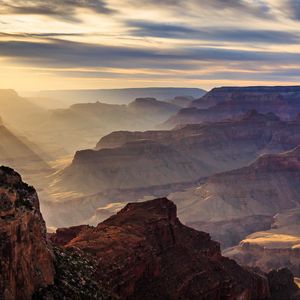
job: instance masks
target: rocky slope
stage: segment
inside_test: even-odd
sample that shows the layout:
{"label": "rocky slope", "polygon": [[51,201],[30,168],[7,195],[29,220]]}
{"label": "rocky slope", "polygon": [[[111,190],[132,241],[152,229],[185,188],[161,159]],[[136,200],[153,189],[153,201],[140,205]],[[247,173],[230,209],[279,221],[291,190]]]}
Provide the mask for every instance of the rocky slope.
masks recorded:
{"label": "rocky slope", "polygon": [[253,163],[246,167],[223,173],[217,174],[208,178],[204,183],[197,187],[192,188],[182,192],[171,194],[170,198],[178,204],[180,216],[185,222],[214,221],[230,220],[236,218],[242,218],[255,215],[262,215],[273,216],[277,213],[300,206],[300,147],[297,147],[290,151],[279,154],[274,154],[264,155],[259,158]]}
{"label": "rocky slope", "polygon": [[55,272],[53,262],[53,253],[46,239],[46,233],[45,224],[40,212],[38,199],[35,190],[22,182],[21,177],[11,169],[2,166],[0,169],[0,268],[0,299],[9,300],[19,299],[24,300],[30,299],[34,292],[53,283]]}
{"label": "rocky slope", "polygon": [[195,125],[188,125],[169,131],[123,132],[115,132],[101,139],[95,150],[86,150],[77,152],[71,165],[62,172],[56,187],[63,190],[71,190],[94,193],[108,189],[125,188],[138,188],[158,185],[179,183],[196,180],[200,177],[208,176],[218,172],[240,167],[249,163],[262,153],[269,152],[277,152],[291,149],[300,143],[300,122],[285,122],[280,120],[272,114],[264,115],[252,111],[239,119],[220,122]]}
{"label": "rocky slope", "polygon": [[283,119],[288,120],[293,119],[300,111],[300,86],[294,87],[250,87],[246,88],[230,87],[215,88],[199,99],[192,102],[189,108],[185,108],[181,110],[164,123],[163,127],[171,128],[179,124],[184,124],[201,123],[207,121],[211,121],[213,122],[225,119],[239,116],[249,110],[254,109],[261,113],[267,113],[272,112],[274,113]]}
{"label": "rocky slope", "polygon": [[[117,214],[95,227],[75,228],[61,230],[51,239],[67,249],[75,248],[91,255],[99,262],[97,266],[97,278],[109,278],[108,285],[119,299],[159,299],[163,300],[168,299],[264,299],[268,298],[269,292],[268,282],[265,277],[239,267],[236,263],[221,256],[218,243],[211,240],[208,234],[191,229],[181,224],[177,218],[175,205],[166,199],[158,199],[142,203],[129,204]],[[174,264],[174,258],[181,263]]]}

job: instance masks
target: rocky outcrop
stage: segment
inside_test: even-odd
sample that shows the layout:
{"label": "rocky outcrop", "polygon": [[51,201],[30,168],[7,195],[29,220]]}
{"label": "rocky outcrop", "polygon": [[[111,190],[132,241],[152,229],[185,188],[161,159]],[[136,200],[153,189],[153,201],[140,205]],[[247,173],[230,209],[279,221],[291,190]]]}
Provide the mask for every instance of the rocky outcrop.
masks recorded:
{"label": "rocky outcrop", "polygon": [[[66,249],[77,249],[92,256],[98,263],[95,278],[107,283],[118,299],[146,300],[155,299],[161,300],[170,299],[213,299],[266,299],[269,295],[269,290],[267,278],[242,268],[233,261],[221,256],[219,244],[211,240],[208,234],[196,231],[181,224],[176,215],[176,206],[168,200],[164,198],[141,203],[129,204],[118,213],[94,228],[90,227],[82,230],[70,241],[68,230],[60,231],[59,236],[63,231],[67,238],[67,242],[59,242]],[[70,229],[73,235],[74,229]]]}
{"label": "rocky outcrop", "polygon": [[183,109],[173,116],[166,122],[164,123],[163,127],[169,128],[179,124],[183,124],[200,123],[209,121],[213,122],[225,119],[237,117],[249,110],[254,109],[262,113],[273,112],[283,119],[288,120],[294,119],[300,110],[300,106],[299,102],[300,96],[300,86],[296,87],[255,87],[241,88],[229,87],[215,88],[213,89],[201,98],[196,100],[191,103],[190,108]]}
{"label": "rocky outcrop", "polygon": [[53,253],[46,239],[46,227],[39,209],[39,203],[37,195],[34,189],[23,182],[20,176],[11,169],[4,167],[0,167],[0,270],[0,299],[9,300],[25,300],[30,299],[34,292],[53,283],[55,274],[53,262]]}
{"label": "rocky outcrop", "polygon": [[95,193],[108,189],[125,188],[141,188],[158,185],[169,184],[174,184],[191,181],[214,174],[243,166],[248,164],[258,157],[261,153],[278,152],[291,149],[300,144],[300,122],[283,122],[272,114],[263,115],[253,111],[242,118],[214,123],[187,125],[168,131],[124,132],[115,132],[101,139],[95,150],[86,150],[77,152],[71,165],[62,172],[57,183],[57,189],[62,190]]}

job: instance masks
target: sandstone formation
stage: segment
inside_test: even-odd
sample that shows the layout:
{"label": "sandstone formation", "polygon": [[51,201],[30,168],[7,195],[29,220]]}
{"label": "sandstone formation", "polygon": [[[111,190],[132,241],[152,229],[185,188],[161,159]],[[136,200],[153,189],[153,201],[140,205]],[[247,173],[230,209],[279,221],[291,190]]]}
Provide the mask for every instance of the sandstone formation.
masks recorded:
{"label": "sandstone formation", "polygon": [[0,169],[0,269],[0,299],[9,300],[26,300],[30,299],[34,292],[53,283],[55,274],[53,262],[53,253],[46,239],[46,229],[45,224],[39,209],[39,203],[37,195],[34,189],[23,182],[20,176],[11,169],[2,166]]}
{"label": "sandstone formation", "polygon": [[300,109],[299,98],[300,100],[300,89],[299,85],[294,87],[227,87],[215,88],[206,94],[201,98],[192,102],[189,108],[185,108],[181,110],[167,121],[163,126],[169,128],[179,124],[201,123],[206,121],[210,121],[214,122],[229,118],[237,117],[249,110],[254,109],[261,113],[266,113],[271,112],[276,114],[281,118],[287,120],[293,119],[299,113]]}
{"label": "sandstone formation", "polygon": [[248,166],[238,169],[214,175],[208,178],[203,184],[185,191],[172,194],[168,196],[179,206],[179,214],[184,222],[220,221],[257,215],[273,216],[277,213],[300,206],[300,147],[297,147],[290,151],[279,154],[272,154],[264,155]]}
{"label": "sandstone formation", "polygon": [[181,224],[176,215],[176,206],[166,199],[158,199],[142,203],[129,204],[117,214],[95,227],[81,228],[76,236],[70,240],[74,233],[74,228],[70,229],[71,235],[66,228],[51,239],[59,243],[66,249],[80,249],[83,253],[88,253],[98,261],[96,276],[99,280],[107,277],[107,283],[118,299],[137,299],[151,300],[156,299],[160,300],[171,299],[208,299],[212,300],[223,299],[267,299],[269,295],[269,287],[266,277],[242,268],[233,261],[221,256],[219,244],[211,240],[208,234],[196,231]]}
{"label": "sandstone formation", "polygon": [[129,188],[139,188],[167,184],[174,184],[191,181],[220,172],[241,167],[250,163],[262,153],[277,152],[291,149],[300,144],[300,122],[285,122],[280,120],[272,114],[262,115],[253,110],[241,118],[222,122],[191,125],[186,125],[170,131],[122,132],[115,132],[101,139],[95,150],[86,150],[77,152],[71,165],[62,172],[57,182],[57,188],[61,190],[95,193],[108,189]]}

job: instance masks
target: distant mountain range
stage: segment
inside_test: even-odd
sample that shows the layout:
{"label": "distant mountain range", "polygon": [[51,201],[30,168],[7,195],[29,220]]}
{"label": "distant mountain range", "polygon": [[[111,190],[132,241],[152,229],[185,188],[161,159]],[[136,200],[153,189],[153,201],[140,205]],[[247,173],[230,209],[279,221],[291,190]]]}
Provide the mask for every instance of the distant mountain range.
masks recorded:
{"label": "distant mountain range", "polygon": [[171,128],[179,124],[189,124],[200,123],[209,121],[214,122],[230,118],[235,118],[243,114],[250,109],[254,109],[261,113],[266,113],[273,112],[281,118],[285,120],[293,119],[300,111],[300,86],[293,87],[229,87],[215,88],[213,89],[202,97],[192,102],[188,108],[184,108],[177,113],[162,125],[163,128]]}
{"label": "distant mountain range", "polygon": [[59,100],[61,105],[63,105],[63,107],[67,107],[73,104],[78,103],[83,103],[99,101],[101,102],[113,104],[127,104],[137,98],[155,98],[159,100],[167,100],[172,99],[179,96],[190,96],[194,98],[199,98],[207,92],[202,89],[194,88],[174,88],[170,87],[162,88],[157,88],[137,88],[119,89],[115,89],[73,90],[62,90],[42,91],[37,94],[37,97],[42,98],[54,99],[55,101]]}

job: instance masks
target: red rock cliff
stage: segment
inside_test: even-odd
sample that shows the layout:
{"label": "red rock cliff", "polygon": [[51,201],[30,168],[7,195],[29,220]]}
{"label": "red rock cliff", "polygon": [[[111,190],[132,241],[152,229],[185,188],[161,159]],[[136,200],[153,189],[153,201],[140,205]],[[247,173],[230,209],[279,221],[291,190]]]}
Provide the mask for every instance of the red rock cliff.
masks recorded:
{"label": "red rock cliff", "polygon": [[[243,269],[233,261],[221,256],[219,244],[211,240],[208,234],[191,229],[181,224],[176,215],[176,205],[164,198],[141,203],[129,204],[117,214],[95,227],[81,229],[76,237],[69,241],[69,235],[67,229],[58,231],[60,236],[56,241],[64,241],[63,234],[67,235],[66,242],[61,244],[66,248],[78,249],[97,258],[98,263],[97,280],[107,281],[110,287],[120,299],[143,300],[188,299],[208,299],[212,300],[223,299],[243,299],[247,300],[254,299],[266,299],[269,295],[268,283],[266,278]],[[70,228],[72,235],[74,234],[74,228]]]}
{"label": "red rock cliff", "polygon": [[4,167],[0,167],[0,267],[0,299],[9,300],[25,300],[30,299],[34,292],[41,288],[53,283],[54,277],[54,269],[52,252],[49,247],[46,240],[46,229],[45,224],[39,209],[39,201],[36,192],[33,188],[22,182],[21,176],[11,169]]}

